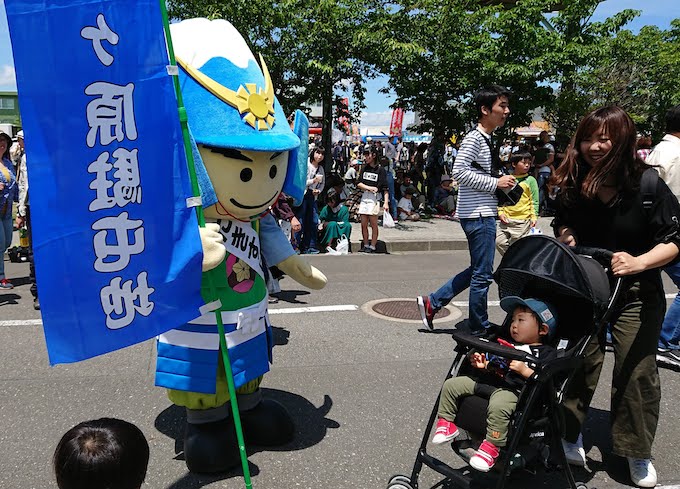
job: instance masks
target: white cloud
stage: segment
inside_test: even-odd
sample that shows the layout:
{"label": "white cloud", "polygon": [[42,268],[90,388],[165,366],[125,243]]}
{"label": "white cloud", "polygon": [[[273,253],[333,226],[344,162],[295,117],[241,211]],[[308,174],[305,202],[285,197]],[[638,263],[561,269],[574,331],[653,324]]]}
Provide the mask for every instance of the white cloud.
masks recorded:
{"label": "white cloud", "polygon": [[3,65],[0,69],[0,86],[7,85],[16,85],[15,72],[14,67],[9,65]]}
{"label": "white cloud", "polygon": [[361,126],[380,126],[385,125],[389,126],[391,119],[392,112],[390,109],[389,111],[373,112],[363,112],[361,115]]}

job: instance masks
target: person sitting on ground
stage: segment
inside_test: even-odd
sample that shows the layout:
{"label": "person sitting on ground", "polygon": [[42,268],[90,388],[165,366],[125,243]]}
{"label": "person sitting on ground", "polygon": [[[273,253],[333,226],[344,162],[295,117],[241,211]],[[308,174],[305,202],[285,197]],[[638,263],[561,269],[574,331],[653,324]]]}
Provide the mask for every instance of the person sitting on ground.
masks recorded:
{"label": "person sitting on ground", "polygon": [[498,212],[500,223],[498,227],[496,238],[496,248],[502,256],[512,243],[530,234],[532,228],[536,226],[539,210],[539,189],[536,179],[528,173],[531,165],[532,157],[529,152],[517,152],[512,155],[510,159],[517,182],[523,189],[522,197],[514,206],[499,206]]}
{"label": "person sitting on ground", "polygon": [[323,233],[320,241],[323,249],[331,248],[335,249],[338,241],[344,234],[349,240],[351,233],[351,225],[349,221],[349,212],[346,206],[341,203],[338,193],[334,189],[330,189],[327,194],[326,199],[327,204],[321,211],[319,218],[320,222],[319,227],[319,231]]}
{"label": "person sitting on ground", "polygon": [[140,489],[145,480],[149,458],[149,445],[141,430],[133,424],[122,420],[110,418],[103,418],[80,423],[72,428],[63,435],[56,448],[53,459],[53,463],[58,489]]}
{"label": "person sitting on ground", "polygon": [[440,185],[434,190],[434,200],[436,209],[443,214],[452,215],[455,213],[456,205],[456,198],[457,190],[454,185],[453,179],[448,175],[445,174],[441,176]]}
{"label": "person sitting on ground", "polygon": [[397,208],[399,220],[409,220],[416,221],[420,219],[420,215],[414,209],[412,201],[412,196],[416,193],[416,189],[412,186],[410,186],[405,189],[403,197],[398,201]]}
{"label": "person sitting on ground", "polygon": [[356,185],[358,177],[358,170],[357,172],[358,164],[358,159],[352,158],[349,163],[349,167],[344,176],[344,181],[349,195],[356,189]]}
{"label": "person sitting on ground", "polygon": [[[519,393],[526,380],[535,375],[534,365],[528,365],[524,362],[516,360],[509,361],[501,357],[472,351],[468,356],[471,366],[481,371],[474,378],[467,376],[453,377],[445,381],[442,390],[438,410],[438,419],[432,443],[441,444],[458,437],[459,431],[454,423],[458,407],[458,402],[464,397],[474,395],[480,388],[489,387],[494,389],[490,397],[487,412],[487,430],[485,439],[469,462],[473,468],[482,472],[488,472],[494,465],[502,447],[506,446],[510,419],[516,408]],[[556,355],[555,349],[549,345],[544,344],[556,327],[557,322],[554,311],[546,302],[531,298],[525,299],[509,295],[501,300],[500,305],[511,319],[509,330],[512,346],[542,360],[548,360]],[[509,343],[501,338],[498,343],[504,344]]]}

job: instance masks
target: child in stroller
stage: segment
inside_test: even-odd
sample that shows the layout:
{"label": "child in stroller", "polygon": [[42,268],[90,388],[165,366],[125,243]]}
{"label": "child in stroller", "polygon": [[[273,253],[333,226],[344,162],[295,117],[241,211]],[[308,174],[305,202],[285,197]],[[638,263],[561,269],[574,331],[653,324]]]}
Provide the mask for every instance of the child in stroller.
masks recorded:
{"label": "child in stroller", "polygon": [[[438,419],[432,443],[441,444],[458,437],[459,431],[454,423],[461,398],[478,393],[482,390],[491,390],[487,412],[487,425],[486,438],[469,462],[473,468],[482,472],[488,472],[494,465],[500,453],[499,449],[506,445],[510,418],[517,406],[518,392],[526,380],[535,374],[533,365],[517,360],[508,361],[504,358],[498,356],[480,353],[472,350],[468,357],[469,362],[476,370],[472,376],[458,376],[446,380],[442,388],[438,410]],[[500,338],[496,340],[501,344],[525,351],[534,357],[549,360],[557,355],[555,349],[544,342],[556,328],[556,317],[547,303],[536,299],[525,299],[515,296],[509,296],[502,299],[500,303],[501,308],[508,313],[509,327],[509,336],[514,344]]]}
{"label": "child in stroller", "polygon": [[585,488],[585,484],[577,483],[567,461],[562,442],[565,424],[559,404],[575,372],[582,364],[585,347],[610,319],[621,289],[621,276],[611,284],[608,271],[612,258],[611,251],[591,248],[570,248],[548,236],[536,235],[521,239],[509,247],[494,275],[501,301],[511,296],[534,299],[544,302],[554,317],[554,325],[546,318],[551,334],[542,336],[543,343],[556,347],[555,357],[548,358],[497,342],[496,338],[512,338],[508,318],[500,325],[493,325],[482,338],[471,333],[465,321],[456,326],[452,335],[455,342],[455,355],[445,380],[466,375],[476,378],[478,372],[467,359],[472,350],[502,357],[508,361],[516,360],[526,363],[535,373],[517,384],[518,400],[510,419],[506,445],[499,455],[492,469],[485,473],[470,468],[468,464],[486,438],[488,399],[495,387],[459,398],[454,422],[461,433],[451,442],[451,449],[467,463],[464,467],[455,468],[428,451],[431,434],[437,421],[441,393],[432,408],[410,475],[397,474],[388,480],[388,489],[418,489],[421,469],[427,467],[445,477],[437,486],[469,488],[478,483],[503,489],[512,475],[534,474],[541,470],[557,470],[565,476],[571,489]]}

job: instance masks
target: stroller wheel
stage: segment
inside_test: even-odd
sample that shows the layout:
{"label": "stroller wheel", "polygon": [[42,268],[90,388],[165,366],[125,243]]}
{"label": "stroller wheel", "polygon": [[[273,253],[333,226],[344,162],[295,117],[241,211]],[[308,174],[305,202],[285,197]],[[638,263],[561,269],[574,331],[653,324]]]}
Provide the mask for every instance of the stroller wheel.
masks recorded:
{"label": "stroller wheel", "polygon": [[410,483],[404,482],[397,482],[390,484],[387,489],[414,489],[412,485]]}
{"label": "stroller wheel", "polygon": [[391,477],[388,483],[388,489],[415,489],[411,484],[410,478],[404,475],[396,475]]}

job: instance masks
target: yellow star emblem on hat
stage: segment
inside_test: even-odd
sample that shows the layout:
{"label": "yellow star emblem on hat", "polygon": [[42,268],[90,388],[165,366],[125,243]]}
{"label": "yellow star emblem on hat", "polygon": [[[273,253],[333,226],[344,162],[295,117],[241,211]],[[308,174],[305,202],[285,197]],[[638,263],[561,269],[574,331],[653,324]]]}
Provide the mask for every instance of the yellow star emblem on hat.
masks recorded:
{"label": "yellow star emblem on hat", "polygon": [[245,114],[243,120],[257,130],[268,130],[272,128],[275,122],[274,111],[274,90],[269,72],[262,56],[259,56],[265,81],[264,89],[253,83],[242,84],[236,92],[227,88],[177,57],[177,63],[200,85],[224,102],[238,110],[241,115]]}

